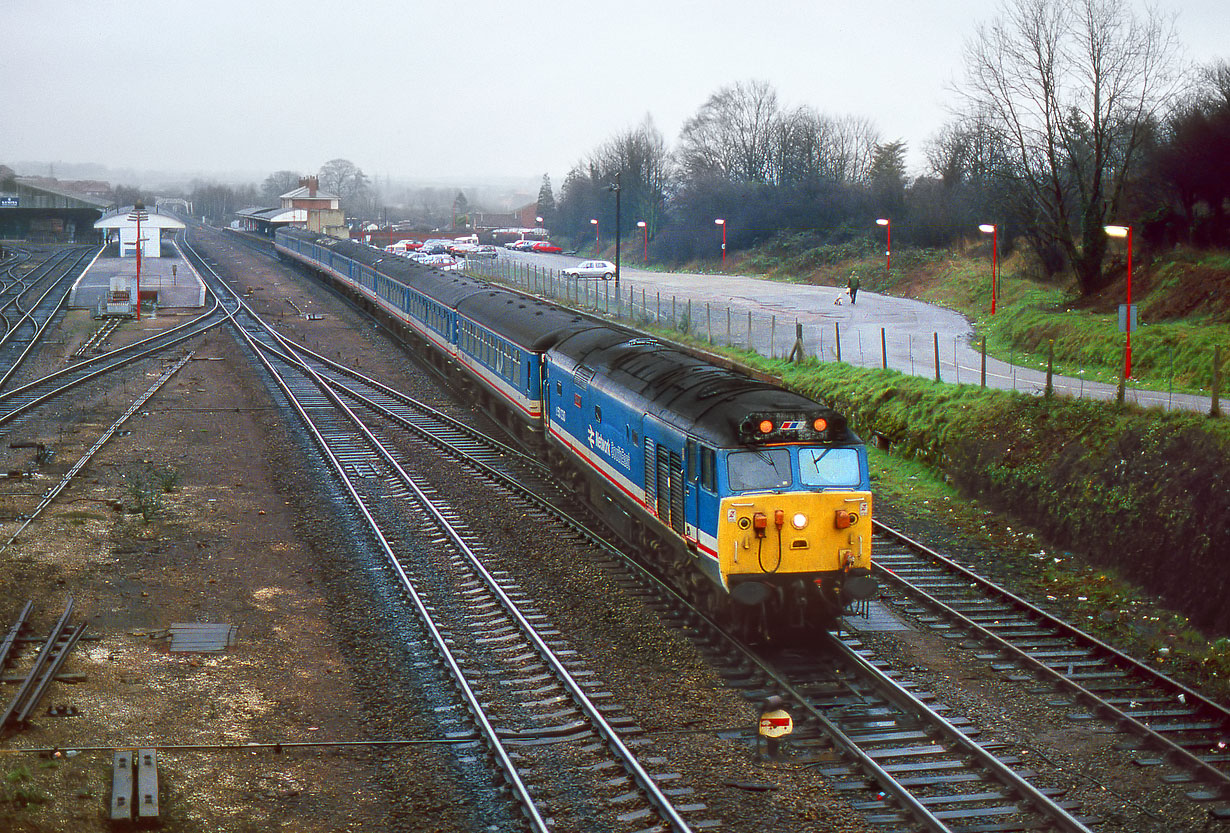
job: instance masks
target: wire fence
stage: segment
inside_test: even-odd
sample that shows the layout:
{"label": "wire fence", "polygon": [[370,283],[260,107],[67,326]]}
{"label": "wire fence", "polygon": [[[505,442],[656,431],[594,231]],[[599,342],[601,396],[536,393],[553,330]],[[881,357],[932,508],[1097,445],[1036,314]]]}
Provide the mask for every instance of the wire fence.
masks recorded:
{"label": "wire fence", "polygon": [[[839,322],[811,323],[735,303],[715,304],[627,285],[617,288],[614,281],[569,277],[559,270],[509,258],[465,261],[466,273],[513,287],[555,302],[636,326],[653,326],[673,330],[710,344],[748,350],[772,359],[802,360],[807,359],[889,369],[959,385],[978,385],[1038,394],[1058,393],[1074,397],[1095,396],[1102,398],[1116,395],[1116,385],[1085,380],[1086,368],[1078,368],[1071,377],[1055,378],[1050,361],[1033,356],[1021,360],[1013,353],[1006,362],[987,357],[985,340],[975,344],[968,333],[920,334],[889,327],[845,324]],[[1159,345],[1156,349],[1170,351],[1171,376],[1165,392],[1131,392],[1137,402],[1175,408],[1173,345]],[[1220,414],[1219,383],[1214,382],[1210,413]],[[1220,355],[1214,358],[1214,367],[1220,367]]]}

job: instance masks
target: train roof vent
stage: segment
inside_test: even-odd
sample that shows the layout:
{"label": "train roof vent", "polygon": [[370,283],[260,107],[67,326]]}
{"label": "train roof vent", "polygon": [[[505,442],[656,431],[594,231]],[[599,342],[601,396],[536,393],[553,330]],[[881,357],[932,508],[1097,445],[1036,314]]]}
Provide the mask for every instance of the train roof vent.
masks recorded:
{"label": "train roof vent", "polygon": [[597,372],[593,369],[582,365],[577,367],[574,373],[574,383],[577,388],[581,390],[587,390],[590,382],[595,376]]}
{"label": "train roof vent", "polygon": [[660,346],[660,342],[656,339],[645,337],[639,337],[628,340],[625,344],[627,346]]}

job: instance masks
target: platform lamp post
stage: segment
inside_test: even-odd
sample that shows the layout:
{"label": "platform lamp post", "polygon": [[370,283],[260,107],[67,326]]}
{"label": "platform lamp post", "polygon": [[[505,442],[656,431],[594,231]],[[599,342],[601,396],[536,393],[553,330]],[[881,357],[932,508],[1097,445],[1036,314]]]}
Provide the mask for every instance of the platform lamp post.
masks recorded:
{"label": "platform lamp post", "polygon": [[722,242],[721,247],[722,265],[725,266],[726,252],[726,223],[725,219],[719,218],[713,221],[722,228]]}
{"label": "platform lamp post", "polygon": [[596,241],[595,246],[595,258],[599,257],[600,249],[600,236],[599,223],[598,219],[591,219],[590,222],[595,228]]}
{"label": "platform lamp post", "polygon": [[140,322],[140,281],[142,261],[142,247],[141,224],[143,220],[148,220],[148,214],[142,201],[138,200],[133,206],[133,210],[128,216],[128,220],[136,222],[136,320]]}
{"label": "platform lamp post", "polygon": [[992,261],[991,284],[991,313],[993,316],[996,312],[996,304],[998,291],[997,284],[997,253],[998,249],[997,240],[997,224],[979,224],[979,230],[984,233],[988,233],[992,235]]}
{"label": "platform lamp post", "polygon": [[1132,230],[1131,226],[1106,225],[1104,229],[1107,235],[1117,238],[1126,238],[1127,259],[1125,330],[1126,334],[1123,375],[1125,380],[1131,377],[1131,337],[1132,315]]}
{"label": "platform lamp post", "polygon": [[890,219],[884,218],[880,218],[875,221],[877,225],[885,227],[886,231],[886,272],[891,272],[891,223]]}
{"label": "platform lamp post", "polygon": [[643,231],[643,243],[644,247],[643,252],[643,262],[647,265],[647,223],[643,220],[637,222],[637,226]]}

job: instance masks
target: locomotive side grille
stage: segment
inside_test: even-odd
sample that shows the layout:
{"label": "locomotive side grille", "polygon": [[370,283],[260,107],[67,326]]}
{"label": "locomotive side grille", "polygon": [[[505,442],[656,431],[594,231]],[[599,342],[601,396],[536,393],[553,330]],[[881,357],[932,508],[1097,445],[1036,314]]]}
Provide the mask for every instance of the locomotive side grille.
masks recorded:
{"label": "locomotive side grille", "polygon": [[655,506],[657,490],[656,485],[656,443],[647,437],[644,440],[644,478],[645,500],[646,504],[651,507]]}
{"label": "locomotive side grille", "polygon": [[682,536],[685,531],[684,493],[684,485],[683,466],[681,456],[673,451],[670,455],[670,526]]}
{"label": "locomotive side grille", "polygon": [[670,515],[670,455],[669,450],[658,446],[656,450],[657,462],[657,469],[656,473],[657,481],[656,492],[657,514],[664,522],[669,523]]}

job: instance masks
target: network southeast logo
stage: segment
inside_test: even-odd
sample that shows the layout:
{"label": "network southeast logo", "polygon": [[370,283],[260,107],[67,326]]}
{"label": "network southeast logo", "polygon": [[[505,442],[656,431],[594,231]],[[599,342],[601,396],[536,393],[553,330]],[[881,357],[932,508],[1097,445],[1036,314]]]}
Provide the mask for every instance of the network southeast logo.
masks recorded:
{"label": "network southeast logo", "polygon": [[780,426],[782,431],[791,430],[799,430],[803,428],[805,423],[802,421],[785,421]]}
{"label": "network southeast logo", "polygon": [[587,438],[589,446],[602,452],[625,468],[630,467],[630,454],[624,449],[615,445],[608,439],[598,434],[590,424],[587,428]]}

